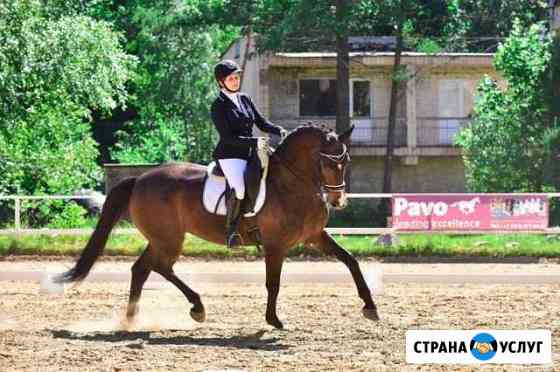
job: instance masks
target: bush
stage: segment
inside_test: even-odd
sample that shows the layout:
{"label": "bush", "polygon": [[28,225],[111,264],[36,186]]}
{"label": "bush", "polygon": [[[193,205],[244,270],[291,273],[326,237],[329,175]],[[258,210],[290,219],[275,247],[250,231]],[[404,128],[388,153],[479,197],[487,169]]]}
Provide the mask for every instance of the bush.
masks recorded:
{"label": "bush", "polygon": [[350,199],[347,207],[342,210],[338,210],[330,209],[330,218],[327,227],[386,227],[387,223],[386,222],[387,214],[384,210],[383,204],[377,199]]}
{"label": "bush", "polygon": [[57,229],[80,228],[86,227],[88,224],[88,219],[86,218],[87,212],[84,208],[72,202],[62,207],[60,211],[54,214],[50,214],[51,218],[47,226],[49,228]]}
{"label": "bush", "polygon": [[24,228],[45,228],[58,229],[77,228],[92,227],[93,224],[91,220],[87,218],[87,211],[82,207],[71,201],[65,200],[27,200],[22,202],[21,209],[21,223]]}

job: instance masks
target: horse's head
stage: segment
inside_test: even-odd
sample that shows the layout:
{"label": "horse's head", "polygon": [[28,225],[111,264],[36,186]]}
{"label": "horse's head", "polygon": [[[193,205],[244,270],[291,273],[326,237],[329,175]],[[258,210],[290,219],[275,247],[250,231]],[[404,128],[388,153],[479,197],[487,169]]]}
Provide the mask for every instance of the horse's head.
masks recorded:
{"label": "horse's head", "polygon": [[314,186],[327,193],[327,202],[336,209],[343,209],[347,204],[345,185],[345,174],[347,166],[350,162],[349,147],[350,136],[354,127],[340,134],[315,126],[302,126],[292,131],[283,144],[279,148],[279,153],[284,153],[286,163],[298,170],[297,174],[304,175],[310,179]]}
{"label": "horse's head", "polygon": [[327,134],[321,144],[319,155],[319,163],[321,183],[322,188],[327,192],[327,200],[329,204],[337,209],[345,208],[347,204],[345,177],[346,168],[350,162],[349,147],[350,135],[354,128],[353,125],[351,128],[339,135],[333,132]]}

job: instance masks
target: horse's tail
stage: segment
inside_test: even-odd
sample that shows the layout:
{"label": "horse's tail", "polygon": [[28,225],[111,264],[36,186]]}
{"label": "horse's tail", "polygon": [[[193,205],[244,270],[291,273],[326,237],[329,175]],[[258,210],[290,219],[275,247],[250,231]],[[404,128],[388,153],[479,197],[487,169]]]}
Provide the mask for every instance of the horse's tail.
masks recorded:
{"label": "horse's tail", "polygon": [[111,189],[103,206],[101,215],[94,231],[80,257],[74,267],[68,271],[57,276],[54,280],[59,283],[80,281],[84,279],[88,274],[98,257],[102,254],[111,231],[122,215],[128,208],[131,194],[136,181],[136,177],[131,177],[123,180]]}

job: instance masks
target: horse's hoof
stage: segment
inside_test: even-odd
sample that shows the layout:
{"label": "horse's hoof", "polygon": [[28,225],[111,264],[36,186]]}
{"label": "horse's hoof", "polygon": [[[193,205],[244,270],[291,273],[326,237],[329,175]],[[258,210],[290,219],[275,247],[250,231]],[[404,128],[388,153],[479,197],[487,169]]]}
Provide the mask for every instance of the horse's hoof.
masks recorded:
{"label": "horse's hoof", "polygon": [[276,328],[277,329],[283,329],[284,327],[282,323],[278,318],[273,318],[275,319],[267,319],[267,323],[272,326]]}
{"label": "horse's hoof", "polygon": [[362,312],[365,318],[366,318],[373,321],[377,321],[379,320],[379,316],[376,308],[371,309],[367,309],[366,308],[362,309]]}
{"label": "horse's hoof", "polygon": [[201,323],[205,321],[206,319],[206,314],[204,308],[202,311],[198,312],[197,312],[192,309],[190,311],[190,315],[192,319],[196,321]]}

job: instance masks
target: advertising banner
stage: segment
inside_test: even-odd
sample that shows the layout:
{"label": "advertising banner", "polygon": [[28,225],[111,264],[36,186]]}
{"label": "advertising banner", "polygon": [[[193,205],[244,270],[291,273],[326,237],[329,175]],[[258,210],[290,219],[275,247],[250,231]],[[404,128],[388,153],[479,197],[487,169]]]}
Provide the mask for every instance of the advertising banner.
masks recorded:
{"label": "advertising banner", "polygon": [[424,231],[428,230],[443,231],[458,231],[489,230],[520,231],[543,230],[548,227],[548,197],[544,194],[524,194],[520,195],[486,194],[394,194],[392,200],[392,219],[393,229],[404,231]]}

